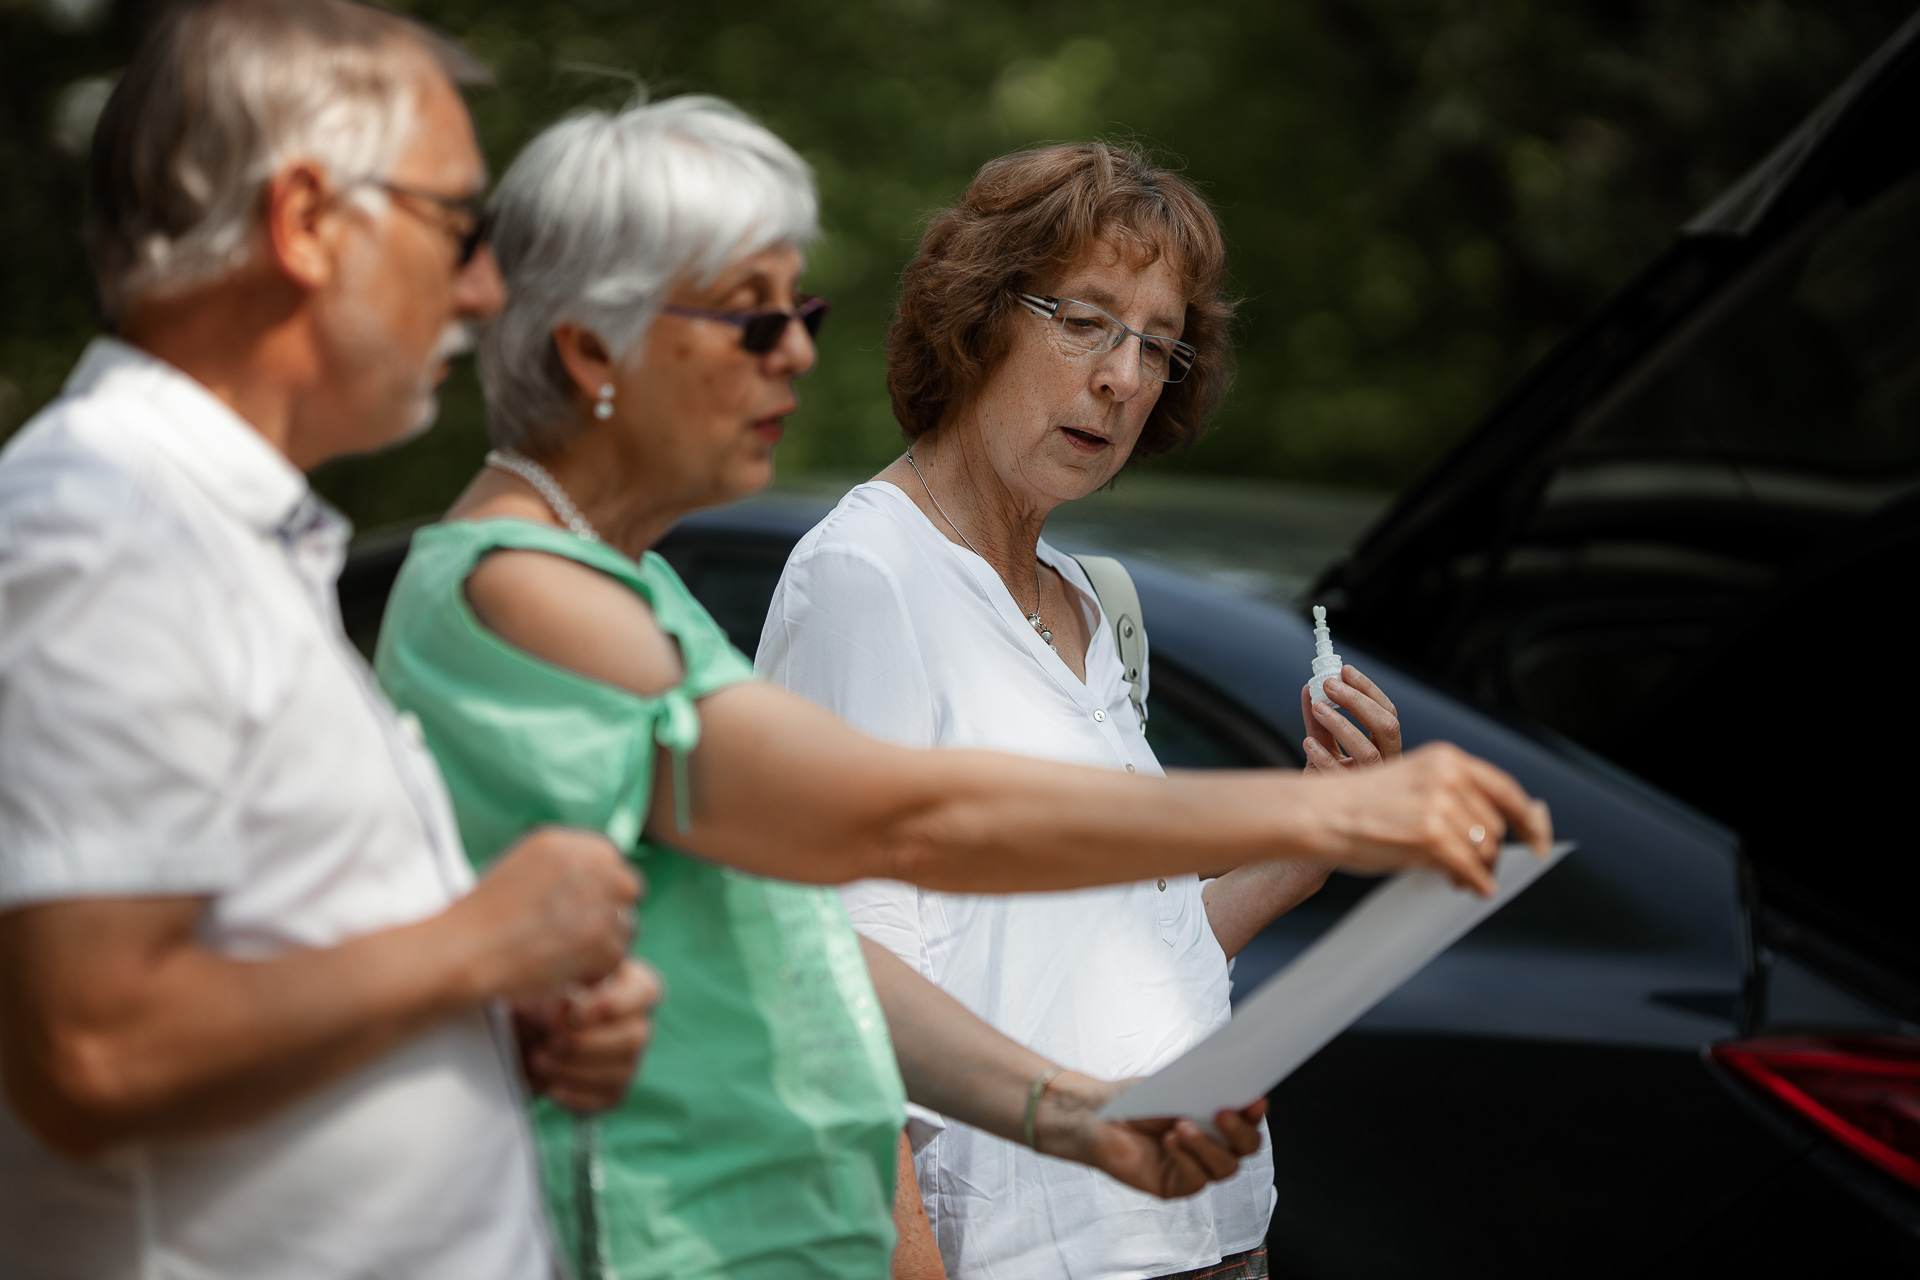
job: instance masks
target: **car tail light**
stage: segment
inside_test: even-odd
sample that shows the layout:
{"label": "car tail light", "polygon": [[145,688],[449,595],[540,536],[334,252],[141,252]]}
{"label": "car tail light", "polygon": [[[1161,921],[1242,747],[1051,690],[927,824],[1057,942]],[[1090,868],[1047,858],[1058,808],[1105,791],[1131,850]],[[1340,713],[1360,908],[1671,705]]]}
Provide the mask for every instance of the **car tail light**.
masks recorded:
{"label": "car tail light", "polygon": [[1920,1188],[1920,1039],[1884,1036],[1763,1038],[1719,1044],[1708,1051],[1711,1060],[1780,1101],[1837,1141],[1911,1187]]}

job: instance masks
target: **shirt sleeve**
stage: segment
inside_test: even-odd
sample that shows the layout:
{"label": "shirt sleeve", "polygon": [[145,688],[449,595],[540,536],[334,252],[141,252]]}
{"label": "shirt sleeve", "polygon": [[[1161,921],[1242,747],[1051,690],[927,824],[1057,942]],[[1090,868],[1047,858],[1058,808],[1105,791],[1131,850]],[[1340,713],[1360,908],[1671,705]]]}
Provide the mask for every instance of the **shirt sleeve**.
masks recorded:
{"label": "shirt sleeve", "polygon": [[896,576],[880,561],[856,547],[834,546],[804,552],[789,561],[774,594],[757,653],[756,667],[762,676],[829,710],[863,733],[905,746],[934,747],[936,738],[931,691],[910,612]]}
{"label": "shirt sleeve", "polygon": [[241,871],[233,833],[231,779],[240,759],[239,642],[212,620],[234,615],[221,586],[206,568],[196,569],[198,547],[137,514],[138,495],[127,495],[136,511],[14,516],[0,532],[0,908],[77,896],[215,894],[233,885]]}

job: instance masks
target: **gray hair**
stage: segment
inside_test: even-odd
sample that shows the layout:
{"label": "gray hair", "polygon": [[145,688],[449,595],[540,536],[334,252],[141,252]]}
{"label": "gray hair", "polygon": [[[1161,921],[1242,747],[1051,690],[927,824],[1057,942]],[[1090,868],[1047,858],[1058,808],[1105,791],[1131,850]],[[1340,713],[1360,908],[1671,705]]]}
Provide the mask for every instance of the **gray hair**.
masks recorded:
{"label": "gray hair", "polygon": [[141,296],[170,293],[213,281],[248,263],[257,248],[261,190],[276,171],[293,160],[312,160],[340,184],[382,177],[407,141],[419,87],[437,69],[458,84],[484,80],[486,70],[459,46],[416,22],[357,0],[200,0],[175,7],[142,43],[102,114],[92,145],[88,240],[104,314],[114,322]]}
{"label": "gray hair", "polygon": [[809,167],[787,144],[738,109],[717,98],[689,95],[620,111],[579,113],[547,129],[528,145],[503,176],[493,206],[492,244],[507,287],[507,305],[480,336],[478,365],[496,446],[543,451],[560,445],[580,424],[573,382],[559,358],[552,332],[559,323],[577,324],[598,336],[618,361],[630,360],[674,285],[711,280],[740,257],[786,242],[804,248],[817,234],[817,198]]}

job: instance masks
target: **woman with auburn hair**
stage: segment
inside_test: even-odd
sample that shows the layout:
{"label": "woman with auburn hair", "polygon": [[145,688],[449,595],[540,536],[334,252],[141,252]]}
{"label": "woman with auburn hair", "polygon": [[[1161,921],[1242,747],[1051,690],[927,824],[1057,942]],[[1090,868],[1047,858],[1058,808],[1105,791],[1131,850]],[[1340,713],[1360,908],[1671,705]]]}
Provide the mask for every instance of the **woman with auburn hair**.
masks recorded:
{"label": "woman with auburn hair", "polygon": [[[1215,1116],[1216,1139],[1188,1120],[1115,1124],[1097,1114],[1124,1083],[1064,1072],[988,1027],[891,953],[856,937],[831,885],[874,875],[966,892],[1070,888],[1268,857],[1373,867],[1435,865],[1484,890],[1491,856],[1463,834],[1476,822],[1545,839],[1545,826],[1511,778],[1457,751],[1326,784],[1261,771],[1220,778],[1139,779],[980,752],[920,752],[874,741],[792,694],[764,683],[651,546],[685,513],[761,489],[827,305],[795,291],[818,208],[806,165],[777,137],[722,102],[692,97],[567,119],[540,134],[503,175],[491,214],[507,305],[482,335],[479,364],[496,452],[442,522],[418,531],[390,599],[375,665],[395,704],[414,715],[442,767],[468,855],[484,865],[526,830],[551,823],[605,832],[647,879],[634,950],[659,972],[665,989],[643,1070],[616,1109],[587,1118],[545,1099],[533,1104],[548,1200],[563,1248],[584,1280],[879,1280],[889,1272],[902,1096],[1158,1197],[1192,1195],[1259,1147],[1263,1102]],[[590,1005],[521,1011],[563,1046],[595,1035]]]}
{"label": "woman with auburn hair", "polygon": [[[1149,777],[1163,773],[1146,739],[1147,656],[1081,563],[1039,537],[1049,512],[1110,483],[1128,462],[1191,444],[1200,436],[1232,378],[1224,241],[1209,205],[1182,177],[1122,148],[1096,142],[1026,151],[987,164],[953,207],[933,219],[908,270],[888,341],[890,393],[911,447],[873,481],[855,488],[792,552],[758,650],[760,671],[871,734],[906,746],[989,748]],[[1329,867],[1298,861],[1247,861],[1211,880],[1188,874],[1069,892],[990,897],[870,880],[842,891],[853,924],[1008,1037],[1054,1062],[1112,1079],[1151,1074],[1229,1018],[1229,959],[1269,922],[1318,889]],[[1155,1201],[977,1130],[922,1114],[911,1130],[919,1192],[950,1276],[1263,1277],[1274,1192],[1269,1151],[1244,1159],[1239,1174],[1178,1202]],[[1351,666],[1325,688],[1358,724],[1302,694],[1309,773],[1396,759],[1401,751],[1392,702]],[[921,1212],[904,1183],[898,1217],[912,1223]]]}

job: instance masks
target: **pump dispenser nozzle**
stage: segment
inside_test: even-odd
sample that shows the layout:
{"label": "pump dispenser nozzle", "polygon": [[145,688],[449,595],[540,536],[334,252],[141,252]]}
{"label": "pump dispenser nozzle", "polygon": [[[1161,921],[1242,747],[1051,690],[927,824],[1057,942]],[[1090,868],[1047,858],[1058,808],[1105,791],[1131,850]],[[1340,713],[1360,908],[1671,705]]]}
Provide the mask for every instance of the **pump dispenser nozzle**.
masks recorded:
{"label": "pump dispenser nozzle", "polygon": [[1316,703],[1325,702],[1324,683],[1327,678],[1338,676],[1342,669],[1342,658],[1332,650],[1330,634],[1326,621],[1326,609],[1322,606],[1314,606],[1312,611],[1314,619],[1315,655],[1313,659],[1309,684],[1311,700]]}

